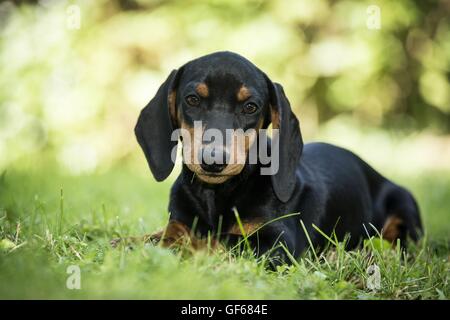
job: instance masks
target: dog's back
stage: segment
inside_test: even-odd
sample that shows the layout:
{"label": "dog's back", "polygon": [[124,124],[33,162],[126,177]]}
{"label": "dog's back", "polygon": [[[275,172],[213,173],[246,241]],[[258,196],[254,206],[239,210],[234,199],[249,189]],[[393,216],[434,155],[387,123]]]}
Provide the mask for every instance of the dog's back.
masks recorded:
{"label": "dog's back", "polygon": [[[417,240],[422,230],[418,206],[410,192],[385,178],[355,154],[345,149],[324,143],[310,143],[305,145],[299,168],[300,172],[299,179],[303,179],[305,184],[314,189],[314,199],[309,199],[307,192],[302,196],[298,210],[308,216],[307,212],[313,210],[316,216],[309,217],[325,232],[329,233],[335,231],[338,237],[342,239],[347,233],[351,234],[350,246],[356,245],[361,237],[365,237],[376,233],[373,227],[380,231],[387,240],[392,241],[399,237],[403,245],[409,236],[412,240]],[[317,212],[318,207],[323,208],[323,215]],[[319,236],[316,242],[323,243]],[[324,197],[316,197],[321,193]]]}

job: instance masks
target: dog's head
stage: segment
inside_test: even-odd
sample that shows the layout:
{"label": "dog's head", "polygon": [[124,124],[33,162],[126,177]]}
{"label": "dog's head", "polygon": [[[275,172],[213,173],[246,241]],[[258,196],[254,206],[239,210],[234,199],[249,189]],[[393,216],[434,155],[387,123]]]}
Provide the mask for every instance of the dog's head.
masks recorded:
{"label": "dog's head", "polygon": [[183,161],[187,166],[202,182],[210,184],[220,184],[241,173],[248,158],[249,151],[255,144],[260,129],[265,129],[271,122],[273,129],[279,129],[279,169],[272,177],[273,188],[278,198],[283,201],[288,201],[295,187],[295,172],[303,147],[298,121],[293,112],[280,84],[272,82],[266,75],[250,62],[241,56],[228,52],[218,52],[196,59],[173,71],[159,89],[155,96],[141,112],[135,130],[137,139],[143,150],[155,179],[162,182],[171,172],[174,165],[176,148],[178,141],[173,135],[174,131],[179,132],[183,146]]}

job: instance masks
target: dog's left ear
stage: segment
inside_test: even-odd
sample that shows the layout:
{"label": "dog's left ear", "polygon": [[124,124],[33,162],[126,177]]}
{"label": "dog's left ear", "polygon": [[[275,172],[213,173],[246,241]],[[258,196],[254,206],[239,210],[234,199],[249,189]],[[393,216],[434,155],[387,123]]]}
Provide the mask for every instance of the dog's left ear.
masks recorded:
{"label": "dog's left ear", "polygon": [[[272,129],[278,129],[278,142],[273,134],[272,147],[273,151],[276,143],[278,143],[279,157],[279,168],[277,173],[272,175],[271,179],[274,191],[279,200],[286,203],[291,197],[295,188],[296,182],[296,169],[298,166],[303,149],[303,142],[298,119],[292,111],[288,100],[281,85],[277,83],[274,83],[267,78],[270,97],[270,106]],[[272,151],[272,158],[275,156]]]}
{"label": "dog's left ear", "polygon": [[140,145],[144,153],[152,173],[157,181],[161,181],[167,178],[171,172],[175,163],[175,159],[172,159],[172,151],[177,145],[178,141],[171,140],[171,136],[176,126],[176,90],[179,71],[173,70],[166,80],[160,87],[154,97],[141,112],[135,127],[135,134]]}

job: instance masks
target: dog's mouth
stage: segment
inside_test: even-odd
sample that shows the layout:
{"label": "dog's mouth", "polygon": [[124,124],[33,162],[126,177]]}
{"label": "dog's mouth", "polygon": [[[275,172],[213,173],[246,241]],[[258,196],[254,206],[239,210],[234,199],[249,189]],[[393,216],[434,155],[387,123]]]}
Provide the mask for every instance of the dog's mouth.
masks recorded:
{"label": "dog's mouth", "polygon": [[210,172],[202,170],[201,172],[196,172],[196,174],[201,175],[207,176],[210,177],[217,177],[230,176],[234,176],[234,174],[226,174],[219,172],[218,173],[214,172]]}
{"label": "dog's mouth", "polygon": [[228,175],[213,173],[204,173],[206,174],[195,173],[195,176],[201,181],[210,184],[219,184],[223,183],[227,181],[231,178],[235,176],[236,175]]}
{"label": "dog's mouth", "polygon": [[210,177],[220,177],[229,176],[231,175],[226,175],[218,173],[211,173],[206,172],[202,173],[196,173],[199,175]]}
{"label": "dog's mouth", "polygon": [[211,184],[218,184],[223,183],[233,177],[238,175],[242,171],[242,167],[235,166],[231,165],[230,167],[227,166],[223,171],[219,172],[211,172],[203,170],[200,165],[187,164],[188,169],[201,181]]}
{"label": "dog's mouth", "polygon": [[234,176],[238,174],[237,172],[225,172],[227,171],[221,172],[214,172],[206,171],[202,169],[193,171],[196,175],[201,176],[203,176],[213,178],[221,178],[225,177],[229,178]]}

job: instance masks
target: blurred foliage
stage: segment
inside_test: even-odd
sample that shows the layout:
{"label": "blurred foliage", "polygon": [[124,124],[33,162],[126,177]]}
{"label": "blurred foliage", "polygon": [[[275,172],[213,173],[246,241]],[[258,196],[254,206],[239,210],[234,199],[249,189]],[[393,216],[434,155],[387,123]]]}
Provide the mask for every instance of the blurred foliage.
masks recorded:
{"label": "blurred foliage", "polygon": [[[436,135],[450,132],[450,2],[446,0],[424,1],[390,0],[370,1],[300,1],[218,0],[204,1],[182,0],[165,1],[157,0],[45,1],[8,1],[0,3],[0,169],[23,157],[37,157],[45,152],[75,173],[95,170],[100,164],[109,165],[134,154],[137,149],[132,130],[139,112],[171,70],[198,56],[220,50],[229,50],[242,54],[268,73],[272,79],[283,84],[296,112],[300,116],[306,136],[314,136],[322,124],[344,115],[360,125],[411,132],[430,130]],[[368,28],[368,7],[374,4],[381,8],[381,29]],[[73,26],[78,10],[80,20],[79,28]]]}

